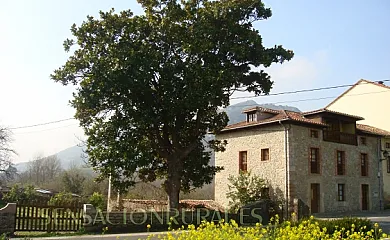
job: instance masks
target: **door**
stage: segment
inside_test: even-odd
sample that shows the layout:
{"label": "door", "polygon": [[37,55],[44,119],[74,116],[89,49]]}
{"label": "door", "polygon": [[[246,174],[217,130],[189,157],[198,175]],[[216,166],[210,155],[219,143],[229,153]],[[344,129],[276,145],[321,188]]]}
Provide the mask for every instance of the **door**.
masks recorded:
{"label": "door", "polygon": [[361,186],[362,202],[361,200],[362,204],[362,210],[369,210],[369,186],[366,184],[362,184]]}
{"label": "door", "polygon": [[318,213],[320,210],[320,184],[314,183],[312,183],[311,186],[311,213]]}

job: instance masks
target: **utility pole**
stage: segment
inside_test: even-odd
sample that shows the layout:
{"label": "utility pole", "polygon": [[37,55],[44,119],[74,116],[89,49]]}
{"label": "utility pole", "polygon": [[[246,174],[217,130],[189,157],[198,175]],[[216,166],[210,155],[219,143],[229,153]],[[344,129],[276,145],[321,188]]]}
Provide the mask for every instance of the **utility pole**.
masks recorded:
{"label": "utility pole", "polygon": [[108,187],[108,191],[107,204],[107,211],[109,212],[111,211],[110,207],[111,195],[111,173],[109,177]]}

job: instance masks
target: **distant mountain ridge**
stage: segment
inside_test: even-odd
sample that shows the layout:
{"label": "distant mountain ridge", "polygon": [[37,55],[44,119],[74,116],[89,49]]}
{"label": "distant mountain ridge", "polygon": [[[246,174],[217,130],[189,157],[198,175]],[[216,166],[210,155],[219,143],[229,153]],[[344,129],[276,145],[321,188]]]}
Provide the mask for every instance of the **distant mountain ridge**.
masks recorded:
{"label": "distant mountain ridge", "polygon": [[245,120],[246,118],[245,114],[242,113],[243,110],[249,108],[257,106],[277,110],[288,110],[297,112],[301,112],[298,108],[290,106],[281,105],[269,104],[259,104],[256,102],[252,100],[248,100],[248,101],[241,102],[233,105],[231,105],[226,108],[221,110],[226,112],[229,118],[229,123],[227,124],[232,124],[240,122]]}
{"label": "distant mountain ridge", "polygon": [[[52,155],[56,155],[59,160],[60,160],[62,168],[67,169],[68,169],[73,166],[85,166],[88,160],[87,156],[84,152],[86,148],[85,147],[77,146],[78,145],[71,147]],[[19,172],[27,171],[29,162],[21,162],[14,165]]]}

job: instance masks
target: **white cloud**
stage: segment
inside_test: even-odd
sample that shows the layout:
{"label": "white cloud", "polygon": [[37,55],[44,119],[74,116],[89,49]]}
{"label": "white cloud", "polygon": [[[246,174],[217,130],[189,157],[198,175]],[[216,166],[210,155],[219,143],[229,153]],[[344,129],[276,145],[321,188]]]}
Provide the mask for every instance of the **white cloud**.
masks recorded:
{"label": "white cloud", "polygon": [[[328,50],[320,50],[308,56],[304,56],[297,54],[291,61],[280,64],[275,64],[268,68],[264,69],[271,77],[271,79],[274,83],[270,93],[275,93],[305,89],[308,89],[318,87],[322,74],[327,70],[328,54]],[[293,94],[291,95],[270,96],[251,98],[259,103],[273,103],[300,99],[306,95],[304,94]],[[246,93],[240,93],[236,92],[232,97],[253,96],[253,94],[245,92]],[[249,99],[238,99],[230,101],[232,104],[248,100]],[[295,106],[300,104],[290,104],[286,103],[281,105],[291,105]]]}

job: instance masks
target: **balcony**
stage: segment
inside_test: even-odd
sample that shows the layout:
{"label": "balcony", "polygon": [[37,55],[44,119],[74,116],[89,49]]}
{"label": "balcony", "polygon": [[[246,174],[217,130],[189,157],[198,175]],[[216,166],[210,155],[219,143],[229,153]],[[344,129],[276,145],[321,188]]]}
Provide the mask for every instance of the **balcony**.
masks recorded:
{"label": "balcony", "polygon": [[333,142],[338,143],[352,145],[357,145],[357,138],[356,134],[352,134],[343,132],[327,130],[324,130],[323,139],[325,141]]}

